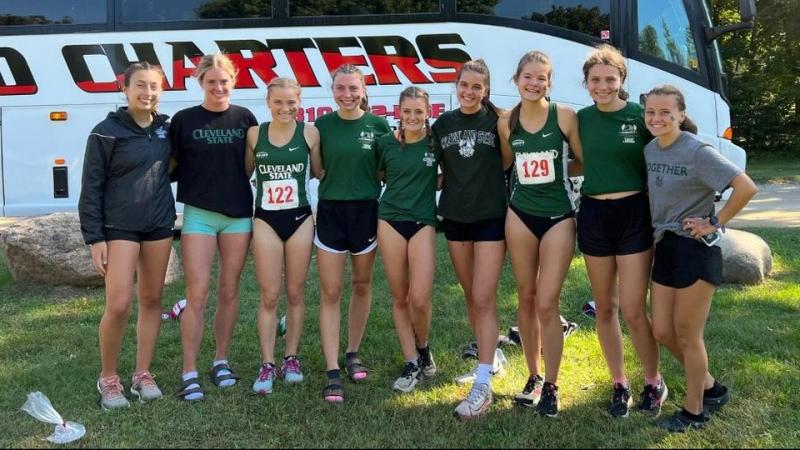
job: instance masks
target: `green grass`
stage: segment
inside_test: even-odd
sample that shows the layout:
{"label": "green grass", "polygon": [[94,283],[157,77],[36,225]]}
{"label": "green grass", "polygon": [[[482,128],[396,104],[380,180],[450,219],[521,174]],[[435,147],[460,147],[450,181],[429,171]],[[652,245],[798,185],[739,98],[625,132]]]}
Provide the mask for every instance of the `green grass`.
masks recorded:
{"label": "green grass", "polygon": [[[260,361],[254,317],[257,293],[251,261],[243,277],[241,314],[230,355],[231,364],[244,378],[240,386],[221,392],[206,381],[207,401],[188,405],[171,396],[149,405],[134,404],[128,411],[101,412],[94,385],[99,369],[97,326],[103,310],[102,289],[75,290],[15,285],[0,257],[0,447],[49,447],[42,439],[53,430],[18,410],[29,391],[43,391],[65,419],[84,423],[88,433],[75,446],[104,447],[642,447],[800,447],[800,402],[797,389],[800,365],[800,236],[791,229],[760,229],[755,231],[769,242],[775,255],[774,277],[763,285],[751,287],[724,286],[716,295],[706,333],[712,373],[731,387],[735,399],[702,431],[673,436],[654,427],[648,418],[633,412],[628,420],[612,420],[604,413],[609,394],[609,380],[591,320],[580,315],[581,305],[590,295],[582,259],[575,257],[562,296],[562,314],[582,327],[566,341],[561,380],[562,409],[559,420],[544,419],[512,406],[513,394],[521,388],[527,376],[521,351],[508,351],[510,371],[494,382],[495,401],[485,419],[465,424],[452,419],[452,410],[468,389],[454,384],[452,378],[470,368],[459,356],[461,346],[471,339],[461,293],[450,266],[444,242],[440,237],[434,298],[432,347],[440,372],[434,380],[424,382],[410,396],[393,392],[391,386],[403,363],[392,325],[390,303],[380,262],[376,270],[373,307],[361,353],[373,371],[364,385],[345,384],[346,404],[335,407],[321,401],[324,368],[317,332],[318,295],[316,266],[312,264],[307,293],[307,316],[301,352],[307,380],[297,387],[278,384],[274,394],[261,399],[248,393]],[[163,327],[153,371],[165,392],[171,394],[177,386],[181,367],[178,323],[166,322]],[[515,322],[516,298],[510,267],[506,267],[500,284],[498,307],[502,330]],[[683,397],[683,374],[676,362],[662,354],[662,371],[672,391],[665,413],[672,413]],[[122,378],[127,386],[134,359],[134,324],[131,320],[120,360]],[[626,338],[627,369],[637,392],[641,389],[642,373]],[[167,307],[183,295],[182,282],[167,288],[163,302]],[[202,367],[209,367],[213,342],[207,331],[200,360]]]}
{"label": "green grass", "polygon": [[747,173],[757,184],[772,183],[770,184],[800,183],[800,157],[796,157],[778,155],[770,156],[753,157],[747,161]]}

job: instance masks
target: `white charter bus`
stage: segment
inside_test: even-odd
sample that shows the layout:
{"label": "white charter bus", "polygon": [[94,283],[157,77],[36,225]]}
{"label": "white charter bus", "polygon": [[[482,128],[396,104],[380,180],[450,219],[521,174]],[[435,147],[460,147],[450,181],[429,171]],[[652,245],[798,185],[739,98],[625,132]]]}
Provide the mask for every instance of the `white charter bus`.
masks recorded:
{"label": "white charter bus", "polygon": [[713,28],[705,0],[419,0],[0,0],[0,216],[24,216],[76,210],[79,196],[82,162],[87,134],[96,123],[125,102],[117,83],[126,66],[141,59],[163,67],[166,77],[160,108],[166,114],[200,103],[203,95],[191,74],[200,55],[222,51],[230,56],[241,70],[232,102],[250,108],[260,121],[268,119],[264,99],[266,85],[275,75],[295,78],[303,87],[303,106],[297,117],[308,122],[334,109],[329,72],[343,63],[357,64],[366,73],[371,110],[392,120],[398,115],[397,98],[402,88],[413,83],[431,93],[433,118],[457,106],[453,82],[457,68],[468,59],[484,58],[490,67],[492,99],[501,107],[512,107],[519,99],[511,78],[520,55],[535,48],[549,54],[554,64],[552,99],[580,108],[592,102],[582,84],[581,64],[594,45],[606,42],[620,48],[628,59],[629,73],[625,88],[634,100],[658,83],[677,84],[687,96],[688,113],[699,126],[700,134],[742,168],[745,163],[745,152],[730,142],[730,116],[720,55],[714,39],[722,33],[751,25],[754,14],[754,1],[742,1],[743,23],[723,28]]}

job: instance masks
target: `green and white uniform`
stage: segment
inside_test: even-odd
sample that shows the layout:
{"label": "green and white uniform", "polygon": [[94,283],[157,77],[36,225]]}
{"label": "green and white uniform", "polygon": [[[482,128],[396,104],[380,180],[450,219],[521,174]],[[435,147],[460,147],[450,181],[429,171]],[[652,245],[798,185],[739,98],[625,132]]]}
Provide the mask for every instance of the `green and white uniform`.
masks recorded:
{"label": "green and white uniform", "polygon": [[509,138],[509,144],[514,155],[515,165],[510,203],[515,207],[531,215],[543,217],[556,217],[565,215],[573,210],[573,205],[569,195],[569,188],[567,176],[568,144],[558,124],[557,105],[554,101],[549,103],[547,120],[543,127],[534,134],[524,130],[520,122]]}
{"label": "green and white uniform", "polygon": [[321,152],[325,174],[319,185],[319,199],[324,200],[363,200],[378,199],[380,192],[380,185],[376,175],[378,160],[378,156],[373,149],[372,143],[380,136],[391,131],[385,118],[379,117],[367,112],[361,118],[354,120],[343,120],[336,111],[325,115],[314,122],[321,135]]}
{"label": "green and white uniform", "polygon": [[306,191],[309,174],[310,151],[304,136],[304,126],[303,122],[297,122],[294,134],[288,143],[280,147],[275,146],[268,141],[268,130],[270,123],[260,124],[257,140],[254,151],[255,169],[257,185],[256,200],[256,207],[266,211],[283,210],[308,206]]}
{"label": "green and white uniform", "polygon": [[601,111],[594,105],[581,109],[578,113],[580,139],[582,144],[584,169],[584,179],[581,191],[583,195],[599,195],[609,193],[632,191],[646,191],[647,181],[643,148],[652,138],[644,123],[643,106],[629,102],[620,111],[608,112]]}
{"label": "green and white uniform", "polygon": [[379,170],[385,170],[386,188],[380,200],[379,218],[389,221],[412,221],[434,226],[436,222],[436,189],[439,157],[431,147],[427,138],[420,141],[402,146],[391,132],[378,138],[375,144],[375,150],[380,155]]}

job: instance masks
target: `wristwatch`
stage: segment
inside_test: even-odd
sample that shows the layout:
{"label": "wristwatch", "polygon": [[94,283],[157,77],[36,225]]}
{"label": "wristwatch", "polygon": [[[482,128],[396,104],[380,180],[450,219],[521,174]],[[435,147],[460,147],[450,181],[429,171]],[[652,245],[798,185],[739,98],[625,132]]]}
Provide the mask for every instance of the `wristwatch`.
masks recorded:
{"label": "wristwatch", "polygon": [[709,222],[712,226],[716,227],[719,232],[721,233],[725,233],[725,227],[719,221],[718,217],[715,215],[711,215],[709,218]]}

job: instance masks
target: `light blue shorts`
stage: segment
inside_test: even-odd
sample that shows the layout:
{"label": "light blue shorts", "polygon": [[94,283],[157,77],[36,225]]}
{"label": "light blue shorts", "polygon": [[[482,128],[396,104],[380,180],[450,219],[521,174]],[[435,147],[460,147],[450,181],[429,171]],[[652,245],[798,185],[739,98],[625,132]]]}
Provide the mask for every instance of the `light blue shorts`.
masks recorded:
{"label": "light blue shorts", "polygon": [[252,233],[252,218],[248,217],[242,218],[235,218],[227,216],[223,214],[188,205],[184,205],[183,220],[181,234],[200,234],[214,236],[219,234],[242,233]]}

